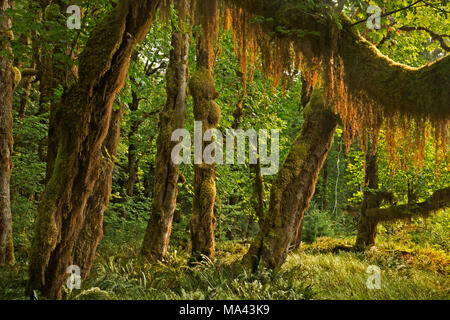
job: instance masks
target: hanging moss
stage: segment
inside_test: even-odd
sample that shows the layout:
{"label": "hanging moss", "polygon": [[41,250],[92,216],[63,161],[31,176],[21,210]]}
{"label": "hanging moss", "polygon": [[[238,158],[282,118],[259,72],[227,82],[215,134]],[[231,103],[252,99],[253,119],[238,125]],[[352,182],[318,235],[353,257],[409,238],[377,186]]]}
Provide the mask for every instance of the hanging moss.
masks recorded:
{"label": "hanging moss", "polygon": [[364,151],[367,147],[367,133],[373,134],[383,128],[387,134],[389,161],[394,164],[402,161],[396,154],[400,148],[407,146],[406,152],[418,167],[423,164],[426,138],[432,134],[435,140],[436,160],[441,161],[446,157],[450,160],[448,149],[450,110],[447,105],[450,98],[450,57],[448,56],[432,64],[419,68],[412,68],[392,61],[361,36],[348,18],[343,15],[339,17],[340,23],[336,23],[335,14],[319,2],[310,4],[291,0],[282,1],[256,0],[226,0],[226,26],[232,28],[236,54],[240,59],[242,72],[247,74],[247,51],[251,55],[257,52],[253,39],[258,38],[257,45],[262,56],[263,69],[273,80],[275,85],[280,82],[284,83],[293,66],[300,67],[307,86],[312,88],[323,75],[326,96],[341,119],[344,132],[343,136],[348,149],[355,138],[359,140]]}

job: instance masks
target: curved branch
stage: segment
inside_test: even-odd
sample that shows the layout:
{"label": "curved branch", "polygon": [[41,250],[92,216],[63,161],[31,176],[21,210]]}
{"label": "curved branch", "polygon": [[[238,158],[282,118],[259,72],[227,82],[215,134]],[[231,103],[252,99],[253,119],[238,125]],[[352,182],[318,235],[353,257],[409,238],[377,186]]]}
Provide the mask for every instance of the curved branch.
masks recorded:
{"label": "curved branch", "polygon": [[[319,1],[313,9],[306,1],[294,0],[226,0],[254,15],[263,18],[262,29],[266,32],[281,38],[288,38],[296,43],[296,50],[301,50],[304,57],[313,57],[316,63],[329,64],[330,58],[329,51],[335,50],[337,55],[341,58],[344,76],[344,85],[349,97],[361,104],[376,104],[386,118],[395,115],[418,119],[428,119],[435,123],[442,123],[450,120],[450,109],[448,105],[450,98],[450,55],[432,64],[419,68],[413,68],[393,61],[384,55],[373,45],[362,37],[352,23],[345,15],[341,15],[343,28],[339,28]],[[296,36],[298,30],[307,30],[307,36]],[[283,30],[282,34],[275,30]]]}
{"label": "curved branch", "polygon": [[450,98],[450,56],[445,57],[431,64],[418,68],[413,68],[393,61],[381,53],[376,47],[366,40],[353,28],[346,26],[341,33],[340,49],[339,53],[343,61],[345,72],[344,80],[349,94],[355,96],[359,96],[361,101],[365,98],[374,102],[383,110],[385,116],[391,116],[395,114],[422,119],[429,119],[434,123],[448,120],[450,116],[450,109],[448,105]]}
{"label": "curved branch", "polygon": [[448,187],[434,192],[432,196],[425,201],[421,203],[411,205],[411,204],[390,207],[380,209],[376,208],[368,209],[366,212],[366,216],[378,222],[395,221],[393,220],[405,219],[415,217],[426,217],[438,210],[448,208],[450,207],[450,187]]}

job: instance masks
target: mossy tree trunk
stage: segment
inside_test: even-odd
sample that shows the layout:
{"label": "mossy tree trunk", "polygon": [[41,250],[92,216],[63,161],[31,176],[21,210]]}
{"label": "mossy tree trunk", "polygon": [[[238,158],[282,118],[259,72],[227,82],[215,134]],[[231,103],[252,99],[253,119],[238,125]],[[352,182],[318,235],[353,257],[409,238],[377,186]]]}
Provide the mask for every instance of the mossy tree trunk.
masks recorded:
{"label": "mossy tree trunk", "polygon": [[112,178],[120,135],[120,130],[123,114],[123,107],[118,110],[113,112],[111,117],[108,134],[103,144],[99,177],[95,184],[93,191],[87,202],[85,209],[85,218],[83,227],[80,233],[73,251],[73,264],[80,267],[83,279],[88,276],[95,259],[97,246],[103,235],[103,218],[109,202],[112,186]]}
{"label": "mossy tree trunk", "polygon": [[5,55],[0,55],[0,266],[14,263],[14,252],[12,234],[12,221],[10,197],[10,179],[12,167],[12,160],[11,160],[13,144],[12,127],[12,106],[14,90],[21,74],[15,75],[19,71],[13,67],[12,60],[7,55],[13,53],[10,45],[12,21],[6,14],[6,10],[12,7],[12,1],[0,0],[0,15],[2,18],[0,21],[0,44],[1,52],[7,54]]}
{"label": "mossy tree trunk", "polygon": [[322,192],[321,195],[322,199],[321,200],[321,208],[322,210],[326,210],[328,202],[327,199],[328,173],[328,157],[325,161],[323,168]]}
{"label": "mossy tree trunk", "polygon": [[[194,188],[193,211],[190,223],[191,238],[192,244],[192,260],[200,260],[202,255],[207,257],[213,259],[215,253],[214,234],[215,219],[214,210],[216,191],[215,175],[216,171],[215,164],[207,164],[203,162],[202,164],[195,164],[194,173]],[[212,70],[212,63],[209,52],[208,45],[205,45],[206,40],[199,36],[197,39],[197,69],[189,83],[190,92],[194,99],[194,114],[195,120],[202,123],[202,136],[207,130],[217,128],[220,120],[220,110],[218,106],[214,101],[219,96],[216,90]],[[211,143],[202,141],[202,150]]]}
{"label": "mossy tree trunk", "polygon": [[[259,155],[258,156],[256,164],[249,164],[250,172],[250,177],[253,182],[253,192],[254,198],[252,201],[256,216],[261,226],[264,215],[265,190],[264,183]],[[232,128],[237,131],[240,127],[242,122],[242,118],[244,114],[244,102],[246,95],[245,90],[244,90],[238,102],[235,110],[233,114],[234,122]],[[255,219],[249,215],[249,220],[248,227],[252,224]],[[247,231],[249,231],[249,227]]]}
{"label": "mossy tree trunk", "polygon": [[272,187],[269,209],[265,216],[261,231],[257,236],[243,260],[244,265],[256,269],[260,263],[269,268],[279,267],[285,261],[288,252],[302,223],[304,213],[308,208],[314,192],[319,173],[330,149],[337,124],[337,119],[333,113],[326,108],[322,91],[315,91],[311,101],[305,112],[305,120],[301,133],[294,142],[284,165],[281,169]]}
{"label": "mossy tree trunk", "polygon": [[256,164],[250,164],[250,170],[252,174],[253,184],[253,190],[255,198],[253,201],[256,215],[260,224],[262,224],[264,217],[264,208],[265,196],[264,179],[262,174],[261,163],[259,157]]}
{"label": "mossy tree trunk", "polygon": [[375,241],[378,223],[377,219],[374,219],[367,215],[367,210],[371,208],[379,208],[381,201],[379,196],[377,196],[376,191],[379,186],[378,170],[377,155],[377,151],[371,140],[366,156],[365,182],[365,186],[371,190],[365,192],[360,211],[360,219],[358,225],[358,229],[355,247],[361,249],[375,245]]}
{"label": "mossy tree trunk", "polygon": [[[128,178],[126,184],[126,192],[129,197],[131,197],[134,195],[134,191],[137,178],[138,169],[137,148],[135,141],[135,137],[139,128],[140,120],[136,119],[132,115],[130,121],[130,130],[128,134],[128,165],[127,163]],[[130,105],[130,113],[132,114],[137,112],[139,108],[140,101],[137,96],[137,95],[133,90],[132,95],[132,102]]]}
{"label": "mossy tree trunk", "polygon": [[[19,111],[18,118],[20,119],[24,119],[26,115],[28,104],[30,98],[33,81],[33,76],[27,76],[24,80],[24,86],[23,84],[24,89],[24,93],[22,97],[21,96]],[[36,66],[33,62],[32,66],[33,70]]]}
{"label": "mossy tree trunk", "polygon": [[28,292],[31,297],[34,290],[41,291],[44,296],[50,299],[60,298],[62,286],[67,277],[66,271],[72,259],[72,252],[84,222],[85,208],[99,174],[101,149],[108,131],[112,110],[112,105],[118,91],[122,88],[128,71],[131,55],[137,43],[144,38],[154,18],[159,0],[122,0],[93,30],[80,58],[78,82],[65,92],[60,103],[56,109],[58,144],[58,150],[52,174],[41,197],[30,259],[30,278]]}
{"label": "mossy tree trunk", "polygon": [[[15,59],[15,63],[19,69],[23,70],[22,73],[22,80],[21,84],[23,85],[23,94],[20,99],[19,107],[18,112],[18,119],[24,119],[25,117],[32,89],[33,81],[36,75],[36,65],[37,57],[34,51],[34,46],[32,49],[33,51],[32,60],[30,64],[30,68],[28,69],[29,73],[24,72],[23,67],[23,63],[17,59]],[[23,46],[27,46],[31,44],[31,38],[22,34],[19,41]]]}
{"label": "mossy tree trunk", "polygon": [[[62,85],[63,90],[67,90],[69,85],[69,79],[75,76],[69,77],[69,74],[74,72],[70,70],[70,66],[65,62],[60,61],[56,56],[66,54],[68,50],[67,45],[62,42],[49,42],[42,35],[35,37],[37,56],[36,58],[39,83],[39,90],[40,94],[38,116],[50,112],[48,135],[46,139],[40,142],[42,145],[40,149],[44,151],[41,153],[45,155],[46,148],[46,163],[47,161],[45,183],[49,181],[53,172],[58,150],[58,137],[57,133],[58,127],[58,120],[56,116],[56,110],[58,101],[55,102],[54,93],[58,85]],[[54,1],[41,0],[40,3],[42,11],[43,21],[47,23],[58,23],[60,18],[61,13],[64,13],[68,3],[60,0]],[[50,32],[50,28],[46,27],[46,32]],[[59,28],[66,28],[65,24]],[[70,1],[71,4],[75,4],[75,1]]]}
{"label": "mossy tree trunk", "polygon": [[[54,65],[53,56],[55,43],[50,43],[41,36],[39,39],[40,46],[39,51],[38,67],[37,65],[39,84],[39,91],[40,95],[39,100],[39,105],[38,116],[50,111],[51,102],[54,89],[57,87],[58,83],[54,78]],[[60,10],[58,3],[50,4],[50,1],[40,0],[39,3],[41,7],[42,21],[45,24],[49,22],[55,23],[55,19]],[[44,33],[48,33],[51,28],[47,25]]]}
{"label": "mossy tree trunk", "polygon": [[160,115],[159,134],[157,141],[157,149],[154,187],[152,209],[142,247],[142,254],[150,260],[161,260],[167,252],[170,238],[178,191],[179,173],[179,166],[173,163],[171,156],[172,150],[178,142],[171,142],[171,136],[175,130],[184,128],[186,117],[186,112],[188,65],[190,38],[183,26],[189,11],[187,0],[179,0],[177,3],[179,26],[172,25],[172,48],[166,76],[167,82],[167,100],[164,108]]}
{"label": "mossy tree trunk", "polygon": [[289,249],[289,251],[294,251],[298,249],[300,247],[302,239],[302,235],[303,225],[304,220],[303,218],[298,226],[294,236],[294,239]]}

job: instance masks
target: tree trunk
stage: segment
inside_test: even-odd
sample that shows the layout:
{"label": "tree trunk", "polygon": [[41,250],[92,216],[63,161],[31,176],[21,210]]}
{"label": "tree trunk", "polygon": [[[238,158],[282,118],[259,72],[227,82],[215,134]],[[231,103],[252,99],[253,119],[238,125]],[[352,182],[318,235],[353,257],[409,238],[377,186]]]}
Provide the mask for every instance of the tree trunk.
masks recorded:
{"label": "tree trunk", "polygon": [[254,201],[255,212],[259,222],[261,226],[263,221],[264,215],[264,202],[265,198],[264,181],[261,170],[261,163],[259,157],[257,160],[257,164],[250,164],[250,169],[253,175],[254,180],[253,185],[254,194],[256,198]]}
{"label": "tree trunk", "polygon": [[[18,113],[18,119],[24,119],[25,117],[31,92],[33,80],[37,74],[26,74],[26,72],[22,72],[22,80],[24,91],[23,95],[21,96]],[[30,38],[23,35],[20,38],[20,43],[24,46],[29,46],[31,42]],[[33,60],[31,63],[29,71],[35,71],[36,67],[36,63],[34,59],[35,57],[34,52],[32,56]],[[23,70],[23,63],[19,61],[14,61],[18,68]],[[33,50],[34,51],[34,47]]]}
{"label": "tree trunk", "polygon": [[[126,183],[126,192],[129,197],[132,197],[134,194],[134,190],[137,178],[138,167],[137,158],[137,148],[134,139],[135,135],[139,128],[139,121],[131,115],[131,121],[130,130],[128,136],[128,141],[129,145],[128,150],[128,179]],[[131,114],[132,114],[139,110],[139,100],[135,92],[133,90],[132,95],[132,103],[130,106],[130,110]]]}
{"label": "tree trunk", "polygon": [[321,197],[322,195],[321,208],[322,210],[326,210],[327,206],[327,195],[328,177],[328,161],[326,158],[323,168],[323,175],[322,188],[322,192]]}
{"label": "tree trunk", "polygon": [[305,120],[301,133],[292,145],[291,150],[272,187],[269,209],[264,219],[261,231],[255,239],[243,260],[244,265],[256,269],[260,262],[265,266],[271,268],[279,267],[285,260],[303,219],[304,213],[308,209],[310,201],[314,193],[319,172],[330,149],[337,124],[337,120],[334,114],[326,108],[322,92],[315,91],[309,105],[304,112]]}
{"label": "tree trunk", "polygon": [[[12,160],[11,160],[13,144],[12,125],[12,112],[13,92],[20,76],[15,73],[11,59],[4,55],[0,55],[0,266],[14,263],[14,252],[12,234],[12,221],[10,197],[10,179],[12,167]],[[0,15],[2,18],[0,21],[0,37],[1,53],[12,54],[11,47],[9,41],[11,31],[12,23],[11,19],[5,15],[5,11],[13,6],[11,1],[4,0],[0,0]]]}
{"label": "tree trunk", "polygon": [[[207,164],[203,162],[200,164],[195,164],[194,173],[194,188],[193,211],[190,224],[192,247],[192,260],[201,260],[201,256],[204,255],[210,259],[214,258],[215,251],[214,236],[214,228],[215,222],[214,207],[216,194],[215,173],[215,164]],[[217,128],[220,120],[220,107],[213,101],[218,98],[212,71],[212,62],[210,58],[208,45],[206,40],[201,37],[197,37],[197,69],[189,83],[190,91],[194,99],[194,114],[195,120],[202,123],[202,136],[207,130]],[[202,152],[209,143],[201,142]]]}
{"label": "tree trunk", "polygon": [[367,247],[371,247],[375,245],[375,241],[377,230],[378,221],[366,215],[368,209],[373,208],[379,208],[381,202],[375,191],[379,186],[377,155],[377,150],[372,141],[370,141],[366,156],[365,184],[367,188],[372,189],[365,192],[364,197],[360,211],[360,219],[358,225],[358,229],[355,247],[359,249],[363,249]]}
{"label": "tree trunk", "polygon": [[25,79],[24,90],[24,94],[21,98],[20,102],[19,115],[18,114],[19,119],[23,119],[25,118],[28,105],[28,101],[30,97],[32,86],[33,80],[33,76],[29,76]]}
{"label": "tree trunk", "polygon": [[123,115],[123,107],[116,111],[114,111],[111,117],[108,134],[103,144],[101,160],[100,175],[95,184],[92,194],[87,202],[85,209],[85,218],[84,225],[79,236],[73,252],[73,264],[80,267],[83,279],[87,277],[94,262],[97,248],[99,242],[103,236],[103,221],[104,213],[108,207],[112,186],[112,177],[118,145],[120,137],[120,128]]}
{"label": "tree trunk", "polygon": [[138,1],[122,0],[93,30],[80,59],[79,70],[80,80],[64,94],[55,114],[57,120],[58,151],[51,177],[41,197],[38,209],[38,214],[30,261],[30,279],[28,292],[32,297],[34,290],[41,291],[45,297],[52,299],[61,298],[61,288],[67,276],[66,270],[72,259],[72,251],[84,222],[85,207],[99,174],[101,148],[106,137],[111,116],[113,101],[123,85],[128,71],[131,55],[137,43],[144,38],[154,18],[159,1],[155,0],[142,0]]}
{"label": "tree trunk", "polygon": [[[39,84],[39,90],[40,94],[38,116],[50,111],[54,89],[57,87],[58,83],[54,77],[54,66],[53,55],[56,49],[55,46],[60,48],[60,44],[50,43],[41,36],[39,39],[40,48],[39,49],[38,72]],[[41,7],[42,21],[45,22],[55,22],[56,17],[55,15],[61,10],[58,3],[52,4],[49,1],[41,0],[39,2]],[[44,32],[48,33],[50,28],[49,26],[46,26]]]}
{"label": "tree trunk", "polygon": [[293,251],[297,250],[300,246],[302,238],[302,232],[304,219],[302,219],[295,233],[293,242],[289,249],[289,251]]}
{"label": "tree trunk", "polygon": [[[47,164],[46,169],[45,183],[47,184],[53,172],[58,150],[58,137],[57,133],[58,127],[58,121],[56,113],[56,102],[53,96],[56,88],[61,84],[66,91],[69,85],[68,80],[69,66],[55,58],[56,54],[64,55],[67,50],[62,42],[48,44],[43,36],[35,36],[37,55],[37,64],[39,83],[39,90],[40,94],[38,116],[50,112],[49,119],[49,126],[48,135],[46,139],[42,141],[41,150],[47,150],[41,153],[46,154],[46,160]],[[65,11],[65,2],[60,0],[53,1],[41,0],[40,2],[43,14],[43,20],[48,22],[50,21],[54,23],[58,21],[57,13]],[[47,26],[46,32],[49,31]]]}
{"label": "tree trunk", "polygon": [[178,142],[172,142],[171,137],[174,130],[184,128],[186,116],[187,82],[188,72],[189,44],[189,35],[183,29],[189,10],[188,1],[180,0],[178,4],[179,26],[172,25],[172,48],[167,73],[167,100],[164,109],[160,114],[159,133],[157,143],[157,148],[154,191],[153,195],[152,210],[142,246],[142,254],[150,260],[161,260],[165,255],[168,249],[176,203],[178,191],[179,173],[179,166],[174,164],[171,157],[172,150]]}

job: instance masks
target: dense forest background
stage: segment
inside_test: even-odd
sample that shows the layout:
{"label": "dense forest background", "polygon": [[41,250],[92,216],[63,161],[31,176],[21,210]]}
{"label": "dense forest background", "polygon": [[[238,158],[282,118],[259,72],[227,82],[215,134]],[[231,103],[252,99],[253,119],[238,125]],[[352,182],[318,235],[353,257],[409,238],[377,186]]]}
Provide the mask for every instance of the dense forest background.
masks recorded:
{"label": "dense forest background", "polygon": [[[433,210],[396,216],[376,223],[376,247],[354,248],[363,209],[373,195],[379,196],[377,208],[408,207],[409,212],[450,186],[448,130],[443,139],[447,149],[442,153],[438,135],[432,135],[433,122],[427,123],[424,137],[415,139],[413,130],[402,130],[390,124],[381,125],[373,141],[349,136],[347,122],[339,119],[328,154],[319,170],[314,193],[302,220],[301,242],[289,247],[286,261],[275,267],[263,263],[252,270],[239,263],[258,234],[268,211],[277,176],[261,176],[261,166],[251,164],[215,166],[215,198],[213,202],[213,218],[214,256],[191,257],[193,200],[196,196],[196,166],[180,164],[173,222],[167,254],[155,260],[147,258],[142,246],[155,210],[154,201],[158,183],[158,151],[165,117],[173,79],[170,74],[178,44],[173,42],[190,33],[187,55],[188,81],[199,67],[205,24],[180,14],[179,4],[162,1],[150,30],[130,55],[131,60],[123,87],[113,99],[112,115],[120,125],[120,139],[115,147],[102,149],[101,161],[112,165],[111,183],[103,182],[109,197],[109,204],[101,210],[103,235],[94,254],[96,258],[88,276],[83,278],[81,289],[69,290],[63,285],[61,298],[68,299],[450,299],[450,219],[447,199]],[[61,126],[67,120],[55,110],[65,110],[57,106],[72,101],[68,97],[81,78],[87,81],[91,78],[81,75],[80,56],[89,49],[89,39],[103,19],[125,1],[92,0],[88,1],[15,1],[14,7],[6,10],[8,1],[2,0],[2,16],[11,18],[13,27],[0,30],[3,41],[1,59],[11,61],[17,77],[12,103],[12,133],[14,142],[10,186],[10,210],[12,214],[14,261],[0,268],[0,299],[44,299],[50,290],[39,288],[30,291],[30,260],[33,255],[33,238],[40,229],[36,225],[40,201],[53,171],[49,161],[55,161],[54,141],[61,131],[71,140],[78,128]],[[220,108],[219,131],[228,128],[280,130],[280,167],[285,162],[293,144],[307,120],[308,83],[301,68],[294,67],[295,61],[279,75],[275,72],[267,72],[272,66],[260,52],[257,45],[242,48],[245,29],[239,30],[235,22],[227,29],[223,8],[219,5],[217,36],[212,45],[212,72],[218,97],[215,101]],[[348,1],[340,8],[361,35],[392,60],[413,67],[429,66],[447,56],[450,44],[449,1]],[[187,91],[185,128],[193,133],[199,92],[191,85]],[[367,6],[377,4],[383,12],[381,29],[367,29]],[[81,29],[68,29],[66,8],[73,3],[82,8]],[[382,287],[378,290],[368,290],[366,269],[372,264],[382,270]],[[90,118],[78,118],[77,107],[67,114],[68,120],[89,122]],[[378,183],[370,186],[368,166],[376,171]],[[450,109],[448,101],[441,101],[443,120]],[[333,1],[318,1],[322,6],[334,7],[339,5]],[[284,60],[290,52],[280,52],[272,60]],[[89,58],[108,53],[98,44],[98,51]],[[314,1],[298,1],[315,10]],[[392,136],[405,137],[392,144]],[[92,73],[99,72],[92,59]],[[340,10],[332,19],[339,23]],[[252,23],[258,23],[261,17],[255,16]],[[290,33],[280,27],[279,33]],[[5,36],[10,49],[5,49]]]}

